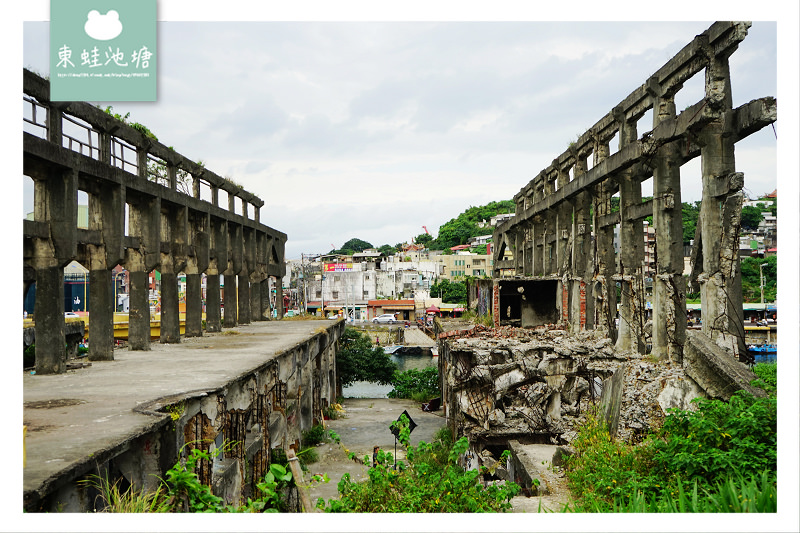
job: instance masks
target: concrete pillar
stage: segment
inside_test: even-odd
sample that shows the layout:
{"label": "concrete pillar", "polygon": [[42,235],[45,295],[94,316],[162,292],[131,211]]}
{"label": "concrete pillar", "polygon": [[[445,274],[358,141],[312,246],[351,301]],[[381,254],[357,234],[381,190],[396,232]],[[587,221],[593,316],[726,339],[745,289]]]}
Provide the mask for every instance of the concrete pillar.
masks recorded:
{"label": "concrete pillar", "polygon": [[272,319],[272,314],[271,295],[269,282],[271,278],[267,277],[260,282],[261,300],[261,306],[263,315],[264,315],[270,319]]}
{"label": "concrete pillar", "polygon": [[[727,132],[724,115],[704,128],[700,133],[703,197],[700,211],[701,239],[703,262],[703,273],[698,277],[701,287],[702,317],[702,331],[723,348],[744,354],[746,348],[743,337],[743,320],[740,263],[738,253],[738,243],[742,196],[743,177],[735,172],[734,137]],[[706,99],[710,107],[720,114],[732,107],[729,67],[727,57],[712,57],[706,69]]]}
{"label": "concrete pillar", "polygon": [[645,300],[642,266],[644,255],[644,238],[642,220],[629,218],[629,210],[641,204],[642,199],[640,179],[630,171],[625,171],[619,179],[620,195],[620,249],[619,272],[621,279],[621,291],[620,320],[615,348],[622,351],[632,350],[643,354],[645,350],[644,342]]}
{"label": "concrete pillar", "polygon": [[238,308],[237,303],[237,289],[236,280],[237,276],[232,274],[224,274],[224,306],[223,327],[234,327],[238,324],[237,317]]}
{"label": "concrete pillar", "polygon": [[202,299],[201,274],[195,273],[186,275],[186,292],[185,337],[197,337],[202,336]]}
{"label": "concrete pillar", "polygon": [[[686,315],[683,249],[683,238],[680,169],[681,158],[677,141],[660,146],[653,160],[653,221],[656,232],[656,274],[653,284],[653,313],[652,354],[660,359],[667,359],[676,363],[681,363],[686,334]],[[659,94],[654,101],[654,125],[675,116],[674,96],[670,94]]]}
{"label": "concrete pillar", "polygon": [[89,278],[91,290],[90,297],[91,320],[89,322],[89,335],[90,339],[88,357],[89,361],[110,361],[114,359],[113,345],[114,347],[113,322],[115,304],[114,299],[114,290],[111,271],[106,269],[90,269]]}
{"label": "concrete pillar", "polygon": [[571,301],[570,316],[574,318],[571,325],[573,331],[592,329],[591,308],[587,308],[587,292],[586,279],[591,279],[592,273],[591,255],[589,249],[591,242],[591,235],[589,226],[590,220],[590,200],[588,191],[583,191],[576,196],[572,233],[573,237],[572,262]]}
{"label": "concrete pillar", "polygon": [[177,274],[173,272],[161,272],[161,310],[160,333],[160,343],[180,343],[180,329],[179,306],[178,287]]}
{"label": "concrete pillar", "polygon": [[217,272],[207,273],[206,282],[206,331],[211,332],[218,332],[222,331],[220,304],[220,278]]}
{"label": "concrete pillar", "polygon": [[[595,250],[595,259],[597,275],[592,291],[594,300],[595,328],[607,331],[612,341],[616,341],[616,329],[615,322],[617,301],[615,284],[613,277],[616,271],[615,255],[613,241],[613,225],[601,226],[598,221],[601,216],[611,213],[611,198],[613,194],[614,186],[612,180],[605,180],[596,186],[593,198],[593,211],[594,215],[593,224],[596,242]],[[595,166],[609,157],[609,145],[607,140],[597,140],[594,149]]]}
{"label": "concrete pillar", "polygon": [[65,373],[66,369],[66,344],[65,331],[63,270],[60,266],[39,268],[36,271],[36,289],[34,315],[35,325],[35,368],[37,375]]}
{"label": "concrete pillar", "polygon": [[275,305],[277,312],[277,318],[282,319],[284,315],[283,297],[282,288],[282,281],[280,277],[276,277],[275,283],[276,293],[276,298]]}
{"label": "concrete pillar", "polygon": [[130,289],[129,332],[128,342],[130,350],[150,350],[150,314],[149,299],[148,272],[142,271],[129,271]]}
{"label": "concrete pillar", "polygon": [[237,288],[237,300],[238,322],[240,324],[248,324],[251,322],[250,315],[250,301],[249,278],[247,275],[238,275],[237,278],[238,283]]}
{"label": "concrete pillar", "polygon": [[262,304],[262,296],[261,291],[262,285],[260,281],[255,281],[255,280],[250,283],[250,318],[254,321],[262,321],[264,320]]}

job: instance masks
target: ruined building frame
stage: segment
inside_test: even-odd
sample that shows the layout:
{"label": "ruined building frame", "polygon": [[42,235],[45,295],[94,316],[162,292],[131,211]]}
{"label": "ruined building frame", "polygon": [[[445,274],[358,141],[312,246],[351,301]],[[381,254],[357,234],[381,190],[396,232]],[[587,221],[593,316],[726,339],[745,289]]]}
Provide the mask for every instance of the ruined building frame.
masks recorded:
{"label": "ruined building frame", "polygon": [[[492,309],[495,325],[535,326],[557,322],[572,332],[591,329],[604,331],[619,350],[650,351],[658,358],[681,363],[686,339],[686,287],[683,256],[680,167],[699,155],[702,169],[702,202],[692,254],[691,287],[702,294],[702,332],[718,345],[736,354],[745,354],[740,266],[738,248],[744,177],[735,167],[734,143],[778,120],[776,98],[765,96],[733,109],[729,59],[746,36],[750,22],[715,22],[581,136],[514,196],[515,217],[495,228]],[[652,215],[656,232],[656,274],[653,281],[652,333],[645,322],[643,256],[643,219]],[[705,97],[678,114],[674,98],[685,82],[702,70],[705,74]],[[636,122],[650,109],[653,115],[653,130],[638,135]],[[641,182],[653,178],[653,199],[642,203]],[[615,224],[620,224],[620,254],[616,259],[613,244]],[[619,191],[620,211],[611,212],[611,198]],[[620,320],[617,328],[617,283],[621,284]],[[609,143],[618,133],[619,151],[611,155]]]}
{"label": "ruined building frame", "polygon": [[[50,82],[27,70],[23,70],[24,138],[23,172],[34,182],[34,219],[24,221],[24,296],[36,282],[35,321],[36,374],[58,374],[66,371],[63,268],[74,259],[88,268],[90,285],[89,360],[113,360],[114,336],[114,295],[111,269],[122,264],[130,273],[129,349],[150,350],[151,330],[147,275],[157,268],[162,277],[160,343],[180,343],[181,334],[177,275],[186,273],[185,337],[203,335],[201,275],[207,274],[205,330],[211,332],[265,318],[270,311],[270,278],[275,286],[277,316],[282,317],[282,278],[285,273],[285,234],[259,222],[263,200],[95,106],[85,102],[50,102]],[[88,228],[77,227],[77,201],[79,190],[88,195]],[[224,275],[224,318],[220,310],[220,275]],[[227,192],[228,206],[219,206],[219,190]],[[201,186],[210,189],[211,202],[201,199]],[[180,190],[178,177],[183,177],[189,190]]]}

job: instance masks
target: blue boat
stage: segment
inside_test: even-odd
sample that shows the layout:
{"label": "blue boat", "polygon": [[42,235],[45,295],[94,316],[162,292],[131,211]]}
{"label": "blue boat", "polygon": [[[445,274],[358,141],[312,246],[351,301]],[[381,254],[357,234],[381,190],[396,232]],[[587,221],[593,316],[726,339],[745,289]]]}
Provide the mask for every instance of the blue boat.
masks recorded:
{"label": "blue boat", "polygon": [[767,344],[766,343],[759,345],[749,345],[747,348],[749,354],[755,363],[775,363],[777,356],[777,348],[776,344]]}

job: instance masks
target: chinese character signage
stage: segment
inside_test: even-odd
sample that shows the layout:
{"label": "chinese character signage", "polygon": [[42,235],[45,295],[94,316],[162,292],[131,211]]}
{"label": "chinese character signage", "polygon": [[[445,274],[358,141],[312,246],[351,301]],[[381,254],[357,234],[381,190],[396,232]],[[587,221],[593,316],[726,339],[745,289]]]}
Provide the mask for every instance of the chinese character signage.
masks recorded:
{"label": "chinese character signage", "polygon": [[156,41],[156,0],[51,0],[50,27],[50,76],[52,101],[155,101],[157,64]]}
{"label": "chinese character signage", "polygon": [[324,263],[324,272],[333,272],[352,271],[353,267],[353,263]]}

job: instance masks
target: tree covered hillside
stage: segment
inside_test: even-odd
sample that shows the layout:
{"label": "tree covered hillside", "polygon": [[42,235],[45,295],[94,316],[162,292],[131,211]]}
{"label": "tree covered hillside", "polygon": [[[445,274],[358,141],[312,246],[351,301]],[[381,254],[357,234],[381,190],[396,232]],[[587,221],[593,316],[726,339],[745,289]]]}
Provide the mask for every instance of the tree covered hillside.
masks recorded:
{"label": "tree covered hillside", "polygon": [[[478,227],[479,223],[484,221],[488,222],[491,217],[498,214],[513,213],[516,205],[510,199],[502,201],[494,201],[479,207],[470,207],[455,218],[443,224],[439,229],[437,238],[427,243],[427,247],[432,250],[446,250],[454,246],[465,244],[470,237],[489,234],[493,229],[489,227]],[[423,234],[417,238],[417,242],[425,242],[427,236]]]}

